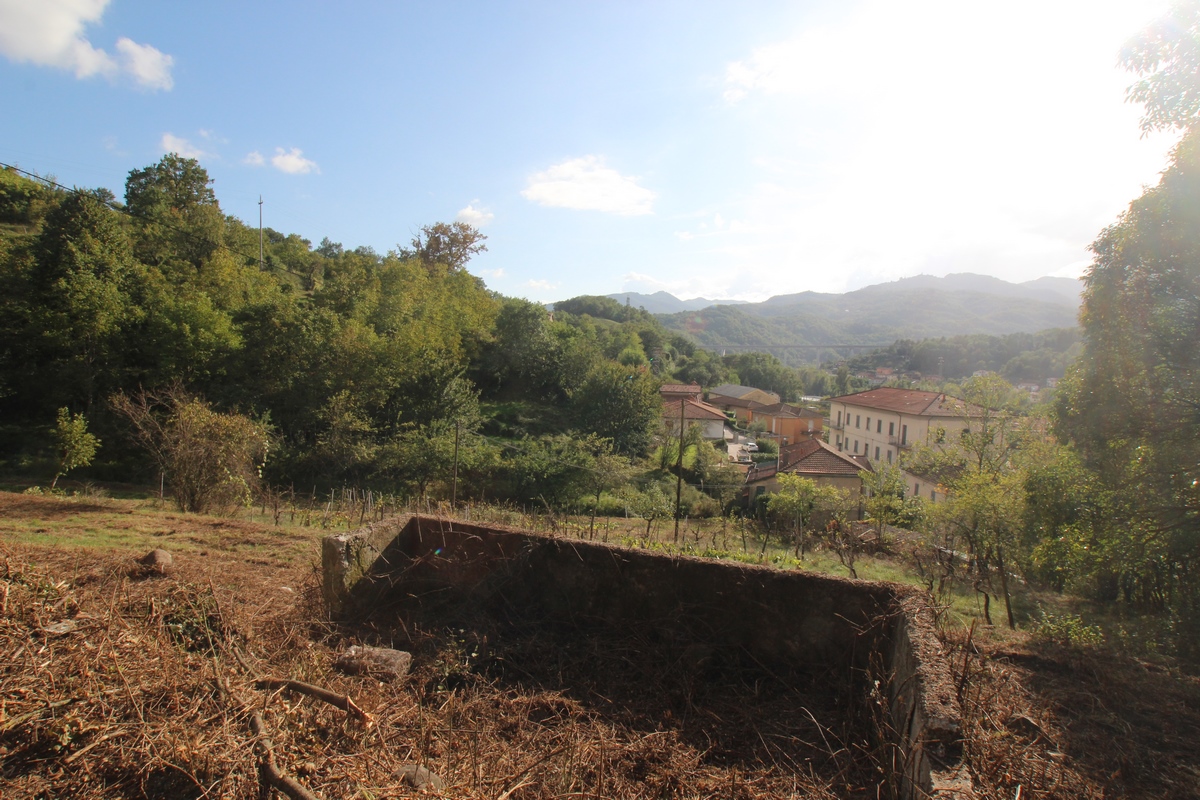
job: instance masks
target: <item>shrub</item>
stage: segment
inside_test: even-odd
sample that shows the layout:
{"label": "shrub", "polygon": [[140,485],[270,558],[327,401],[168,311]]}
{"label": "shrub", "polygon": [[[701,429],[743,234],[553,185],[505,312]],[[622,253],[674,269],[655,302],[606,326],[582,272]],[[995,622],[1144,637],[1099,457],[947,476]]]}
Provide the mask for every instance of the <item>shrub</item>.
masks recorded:
{"label": "shrub", "polygon": [[133,398],[120,394],[112,400],[114,408],[132,423],[136,438],[154,457],[172,489],[176,501],[182,510],[197,513],[212,511],[226,513],[249,504],[261,480],[261,470],[267,456],[269,440],[266,425],[240,414],[216,412],[204,401],[177,387],[158,394],[141,393]]}
{"label": "shrub", "polygon": [[1104,641],[1104,635],[1099,627],[1085,624],[1080,616],[1067,614],[1062,615],[1044,614],[1034,633],[1035,638],[1040,641],[1073,648],[1087,648],[1101,646]]}

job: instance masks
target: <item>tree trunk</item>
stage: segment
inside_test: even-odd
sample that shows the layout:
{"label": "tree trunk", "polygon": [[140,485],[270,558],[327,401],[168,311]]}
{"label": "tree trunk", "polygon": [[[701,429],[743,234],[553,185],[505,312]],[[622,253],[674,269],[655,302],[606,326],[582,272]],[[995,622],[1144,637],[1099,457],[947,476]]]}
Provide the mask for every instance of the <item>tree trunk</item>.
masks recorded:
{"label": "tree trunk", "polygon": [[1002,548],[997,547],[997,564],[1000,571],[1001,585],[1005,603],[1008,624],[1011,630],[1015,630],[1015,623],[1012,608],[1010,594],[1008,584],[1008,578],[1003,558]]}

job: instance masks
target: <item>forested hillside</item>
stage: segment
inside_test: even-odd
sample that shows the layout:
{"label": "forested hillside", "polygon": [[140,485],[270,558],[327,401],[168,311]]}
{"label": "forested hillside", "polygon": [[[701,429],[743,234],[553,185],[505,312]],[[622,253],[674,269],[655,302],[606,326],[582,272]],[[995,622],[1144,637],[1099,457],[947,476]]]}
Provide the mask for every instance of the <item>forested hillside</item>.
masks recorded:
{"label": "forested hillside", "polygon": [[0,443],[11,468],[49,463],[56,419],[81,420],[101,444],[90,475],[128,480],[181,481],[188,460],[169,457],[165,441],[189,430],[198,443],[237,429],[240,439],[262,443],[239,453],[248,466],[231,480],[245,491],[262,476],[273,485],[327,487],[350,483],[421,495],[435,487],[443,491],[456,461],[463,494],[554,505],[597,494],[594,463],[608,463],[612,486],[623,484],[633,463],[651,453],[662,416],[658,385],[665,381],[752,382],[791,398],[825,387],[825,375],[804,376],[759,353],[720,358],[697,348],[689,338],[666,330],[652,315],[605,298],[575,298],[550,313],[539,304],[495,294],[465,268],[471,256],[487,246],[483,234],[463,223],[427,225],[411,242],[386,254],[264,229],[260,262],[259,231],[223,213],[206,171],[194,160],[168,154],[159,163],[130,172],[123,203],[104,190],[66,190],[8,169],[0,171]]}
{"label": "forested hillside", "polygon": [[[690,334],[704,346],[718,348],[772,347],[789,364],[814,363],[817,351],[813,345],[857,345],[978,334],[997,336],[1075,326],[1079,303],[1079,283],[1073,280],[1048,278],[1017,285],[980,275],[951,275],[944,278],[920,276],[840,294],[804,293],[774,297],[764,302],[734,306],[715,306],[696,311],[659,316],[668,328]],[[846,357],[849,353],[829,349],[823,356]]]}
{"label": "forested hillside", "polygon": [[888,367],[900,372],[917,372],[923,375],[936,375],[948,380],[958,381],[980,370],[998,373],[1012,384],[1027,381],[1042,384],[1049,378],[1061,378],[1082,349],[1080,331],[1077,327],[997,336],[980,334],[920,340],[900,340],[887,347],[849,359],[848,366],[852,372]]}

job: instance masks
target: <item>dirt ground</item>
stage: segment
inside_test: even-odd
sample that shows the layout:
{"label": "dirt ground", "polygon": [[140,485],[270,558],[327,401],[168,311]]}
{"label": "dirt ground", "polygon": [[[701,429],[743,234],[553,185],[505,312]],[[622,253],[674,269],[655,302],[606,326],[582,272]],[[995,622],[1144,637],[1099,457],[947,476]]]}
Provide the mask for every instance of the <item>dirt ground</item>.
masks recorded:
{"label": "dirt ground", "polygon": [[[4,798],[257,797],[267,737],[278,768],[322,799],[419,797],[403,768],[422,763],[445,781],[443,796],[497,800],[544,798],[872,798],[889,796],[884,755],[870,735],[869,705],[853,700],[857,688],[838,675],[781,675],[731,664],[697,682],[684,654],[671,654],[636,630],[612,641],[575,640],[542,630],[498,640],[476,630],[374,625],[351,630],[321,623],[315,566],[318,533],[188,515],[124,502],[67,500],[0,493],[0,794]],[[1102,651],[1051,651],[1014,639],[994,643],[980,631],[949,633],[946,646],[960,676],[967,727],[966,753],[980,798],[1200,798],[1200,682],[1167,662],[1146,662]],[[337,653],[356,642],[401,647],[414,653],[413,673],[393,683],[339,673],[331,666]],[[308,695],[261,687],[263,677],[303,681],[352,700],[365,719]],[[177,561],[167,576],[145,572],[134,560],[156,545],[169,549]],[[263,736],[250,731],[255,711],[264,723]]]}

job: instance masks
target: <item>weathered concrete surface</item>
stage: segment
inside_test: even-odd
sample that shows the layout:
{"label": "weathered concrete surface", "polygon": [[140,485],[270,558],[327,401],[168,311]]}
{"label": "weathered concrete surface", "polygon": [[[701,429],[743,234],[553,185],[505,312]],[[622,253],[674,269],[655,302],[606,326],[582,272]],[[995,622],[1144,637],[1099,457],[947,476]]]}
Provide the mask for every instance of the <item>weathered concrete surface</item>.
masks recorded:
{"label": "weathered concrete surface", "polygon": [[671,639],[709,647],[741,648],[762,663],[823,670],[838,665],[867,674],[878,674],[886,684],[890,730],[880,732],[894,743],[903,797],[969,798],[970,790],[961,767],[960,717],[953,683],[921,594],[911,587],[843,579],[809,573],[629,549],[431,517],[413,516],[385,521],[357,533],[327,537],[323,544],[325,599],[335,619],[416,607],[427,613],[453,615],[461,611],[577,629],[649,626]]}

